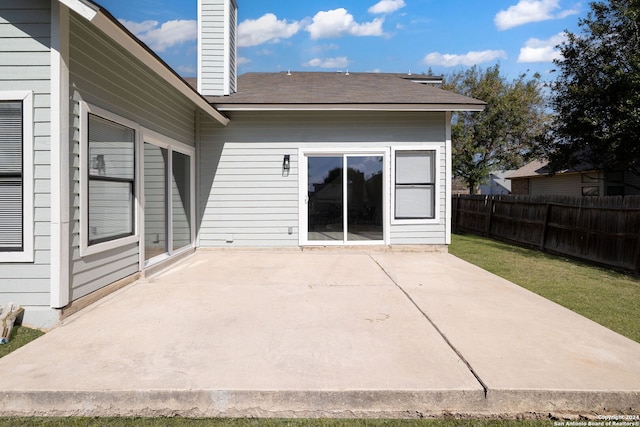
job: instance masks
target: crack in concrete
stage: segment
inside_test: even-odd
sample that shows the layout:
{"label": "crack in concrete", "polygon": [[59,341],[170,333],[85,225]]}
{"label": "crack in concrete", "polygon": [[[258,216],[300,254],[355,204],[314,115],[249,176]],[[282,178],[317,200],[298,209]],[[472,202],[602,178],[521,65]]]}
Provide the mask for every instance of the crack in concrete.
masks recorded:
{"label": "crack in concrete", "polygon": [[453,344],[436,324],[429,316],[413,299],[409,294],[391,275],[372,254],[368,253],[368,255],[392,282],[407,298],[422,315],[433,327],[446,343],[456,354],[463,362],[482,387],[484,391],[484,397],[487,398],[489,389],[485,383],[480,377],[471,365],[458,349]]}

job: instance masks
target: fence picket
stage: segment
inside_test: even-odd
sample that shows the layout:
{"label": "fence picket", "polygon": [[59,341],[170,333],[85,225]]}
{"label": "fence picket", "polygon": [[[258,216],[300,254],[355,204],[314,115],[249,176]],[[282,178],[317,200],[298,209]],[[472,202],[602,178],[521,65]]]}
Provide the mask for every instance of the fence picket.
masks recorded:
{"label": "fence picket", "polygon": [[469,232],[542,250],[582,259],[625,270],[640,271],[640,196],[614,197],[571,197],[479,196],[457,195],[452,209],[453,231]]}

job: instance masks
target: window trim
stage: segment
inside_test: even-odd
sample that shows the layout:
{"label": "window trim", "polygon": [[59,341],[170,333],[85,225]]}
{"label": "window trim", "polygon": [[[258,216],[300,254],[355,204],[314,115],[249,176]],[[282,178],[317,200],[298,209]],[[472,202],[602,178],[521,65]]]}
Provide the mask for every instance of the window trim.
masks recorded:
{"label": "window trim", "polygon": [[[387,245],[391,240],[391,229],[389,219],[392,214],[389,210],[390,179],[388,175],[391,168],[390,164],[389,145],[372,144],[364,146],[351,147],[338,144],[318,147],[303,143],[302,147],[298,147],[298,188],[299,204],[298,213],[300,219],[298,225],[298,242],[300,246],[350,246],[369,246],[382,244]],[[308,223],[308,170],[307,157],[316,155],[323,156],[339,156],[343,157],[364,155],[383,156],[383,241],[316,241],[307,239]]]}
{"label": "window trim", "polygon": [[[430,143],[422,145],[400,146],[392,147],[391,158],[391,225],[428,224],[440,224],[441,211],[441,202],[440,187],[442,186],[441,173],[441,156],[442,148],[440,144]],[[435,156],[434,161],[434,171],[435,175],[434,180],[434,218],[396,218],[396,160],[396,152],[406,152],[407,151],[433,151]]]}
{"label": "window trim", "polygon": [[0,100],[5,101],[21,101],[23,113],[22,121],[23,127],[22,189],[23,197],[22,209],[23,217],[22,219],[23,245],[22,250],[10,251],[0,251],[0,262],[34,262],[34,256],[34,170],[33,156],[34,132],[33,91],[2,91],[0,94]]}
{"label": "window trim", "polygon": [[[168,155],[167,170],[167,178],[165,185],[168,198],[167,212],[167,216],[166,220],[168,225],[167,237],[169,248],[168,252],[146,260],[144,252],[146,250],[144,239],[141,239],[141,244],[140,267],[141,270],[158,262],[191,250],[196,246],[197,233],[196,232],[196,209],[197,205],[195,200],[197,192],[196,187],[196,150],[195,148],[140,125],[140,139],[142,148],[147,143],[167,150]],[[173,152],[178,152],[189,157],[190,161],[190,178],[191,184],[190,189],[191,195],[190,199],[191,244],[180,248],[173,248],[172,206],[171,195],[172,164]],[[139,185],[141,189],[139,199],[141,208],[140,213],[139,228],[141,236],[145,236],[145,209],[146,194],[143,190],[145,177],[144,172],[144,156],[142,153],[139,162],[141,170]]]}
{"label": "window trim", "polygon": [[[140,126],[135,122],[113,113],[85,102],[80,102],[80,124],[81,140],[79,153],[80,157],[80,171],[81,193],[80,233],[81,237],[80,254],[84,257],[136,243],[140,242],[139,212],[140,176],[139,166],[140,146]],[[90,244],[89,239],[89,166],[88,162],[89,144],[89,114],[94,115],[132,129],[135,133],[134,142],[134,160],[133,205],[133,234],[98,243]]]}

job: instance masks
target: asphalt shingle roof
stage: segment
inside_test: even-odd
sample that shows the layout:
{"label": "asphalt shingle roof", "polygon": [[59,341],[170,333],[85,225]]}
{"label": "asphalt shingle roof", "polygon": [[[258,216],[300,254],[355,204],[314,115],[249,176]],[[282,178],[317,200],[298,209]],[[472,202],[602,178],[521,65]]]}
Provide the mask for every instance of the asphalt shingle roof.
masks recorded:
{"label": "asphalt shingle roof", "polygon": [[238,76],[238,92],[225,97],[205,97],[217,107],[232,106],[241,104],[258,106],[263,105],[359,105],[437,105],[460,106],[460,109],[481,109],[486,105],[482,101],[443,90],[431,84],[419,84],[416,80],[430,80],[426,77],[418,75],[414,76],[399,74],[371,73],[289,72],[278,73],[249,73]]}

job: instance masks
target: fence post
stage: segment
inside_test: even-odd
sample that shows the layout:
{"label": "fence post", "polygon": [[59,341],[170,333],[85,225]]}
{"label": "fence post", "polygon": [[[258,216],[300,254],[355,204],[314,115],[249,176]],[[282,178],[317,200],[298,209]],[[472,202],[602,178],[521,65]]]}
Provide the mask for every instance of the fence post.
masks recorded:
{"label": "fence post", "polygon": [[640,233],[638,233],[637,236],[637,242],[635,256],[635,266],[634,271],[636,274],[640,273]]}
{"label": "fence post", "polygon": [[491,224],[492,220],[493,206],[494,202],[492,197],[486,196],[489,200],[489,205],[488,203],[489,209],[487,219],[485,225],[485,235],[488,237],[492,236],[491,235]]}
{"label": "fence post", "polygon": [[548,228],[548,224],[550,220],[552,204],[547,202],[546,207],[545,218],[543,228],[540,244],[540,250],[545,252],[547,236]]}
{"label": "fence post", "polygon": [[460,199],[459,195],[455,195],[454,197],[455,203],[452,204],[452,230],[455,232],[459,231],[458,230],[458,223],[459,207]]}

